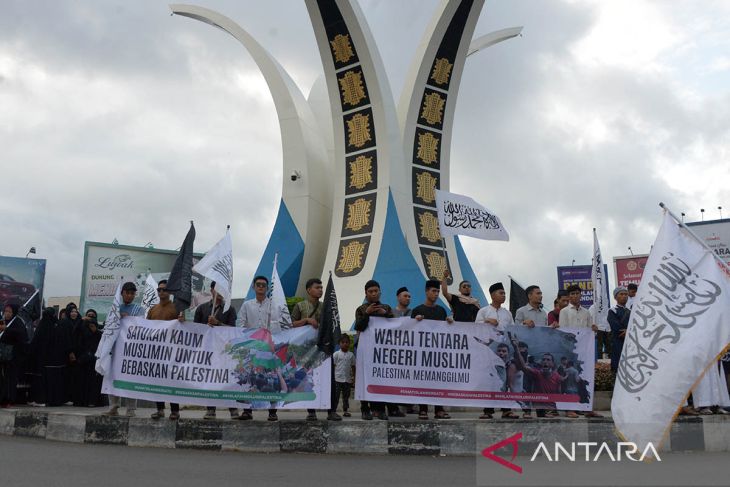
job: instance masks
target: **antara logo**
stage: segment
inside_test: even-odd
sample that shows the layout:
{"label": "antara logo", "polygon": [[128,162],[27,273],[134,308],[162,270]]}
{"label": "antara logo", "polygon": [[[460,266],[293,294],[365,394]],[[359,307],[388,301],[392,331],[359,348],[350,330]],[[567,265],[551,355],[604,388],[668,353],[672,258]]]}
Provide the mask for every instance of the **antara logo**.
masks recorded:
{"label": "antara logo", "polygon": [[[559,442],[555,442],[552,451],[548,448],[544,442],[540,442],[530,458],[530,462],[534,461],[541,455],[551,462],[562,461],[577,462],[575,461],[598,462],[603,456],[607,457],[613,462],[621,461],[625,459],[632,461],[643,461],[648,458],[652,458],[658,461],[662,460],[653,444],[649,442],[644,449],[640,450],[634,442],[618,442],[612,447],[606,442],[601,443],[595,442],[571,442],[566,446]],[[519,451],[519,441],[524,435],[520,432],[496,443],[482,450],[482,456],[520,474],[524,473],[522,467],[513,463]],[[511,459],[507,460],[494,454],[498,450],[510,444],[512,448]]]}

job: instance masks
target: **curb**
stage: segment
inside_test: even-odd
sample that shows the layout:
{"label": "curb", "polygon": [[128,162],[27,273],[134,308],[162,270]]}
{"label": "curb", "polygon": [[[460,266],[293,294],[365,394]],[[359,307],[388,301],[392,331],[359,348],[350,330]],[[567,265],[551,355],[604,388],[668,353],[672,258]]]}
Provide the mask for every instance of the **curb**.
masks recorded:
{"label": "curb", "polygon": [[[291,420],[281,420],[277,422],[183,419],[176,421],[78,414],[64,412],[0,409],[0,434],[75,443],[124,445],[134,447],[174,448],[265,453],[287,452],[329,454],[422,455],[475,456],[479,450],[521,431],[526,447],[519,450],[529,451],[541,441],[582,442],[607,443],[612,447],[619,441],[614,432],[613,422],[608,418],[584,419],[507,420],[485,421],[472,420],[424,421],[347,421],[339,422]],[[673,424],[669,439],[663,446],[662,451],[683,452],[730,452],[730,418],[710,416],[682,418]]]}

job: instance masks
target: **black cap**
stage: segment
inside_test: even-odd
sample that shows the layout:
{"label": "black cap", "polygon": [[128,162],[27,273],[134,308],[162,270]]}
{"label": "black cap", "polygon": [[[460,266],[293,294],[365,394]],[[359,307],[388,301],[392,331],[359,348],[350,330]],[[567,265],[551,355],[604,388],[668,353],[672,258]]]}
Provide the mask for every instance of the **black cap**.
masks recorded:
{"label": "black cap", "polygon": [[400,295],[403,292],[408,292],[410,291],[406,288],[408,287],[402,287],[398,289],[396,293],[396,296]]}

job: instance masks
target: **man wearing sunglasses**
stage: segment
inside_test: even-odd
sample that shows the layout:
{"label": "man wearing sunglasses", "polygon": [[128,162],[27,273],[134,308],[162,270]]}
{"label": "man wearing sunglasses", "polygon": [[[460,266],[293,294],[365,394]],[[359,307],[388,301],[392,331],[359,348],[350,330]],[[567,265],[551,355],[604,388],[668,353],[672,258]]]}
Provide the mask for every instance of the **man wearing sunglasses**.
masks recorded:
{"label": "man wearing sunglasses", "polygon": [[[272,314],[275,310],[273,309],[271,300],[267,295],[269,285],[269,281],[267,277],[260,275],[254,278],[252,286],[255,293],[255,297],[244,302],[240,310],[240,317],[237,325],[246,328],[268,328],[272,334],[281,331],[278,320],[272,320]],[[244,410],[238,419],[245,420],[253,420],[252,409],[244,409]],[[269,410],[268,421],[278,421],[277,409],[271,407]]]}
{"label": "man wearing sunglasses", "polygon": [[[158,284],[157,291],[160,301],[148,311],[147,320],[155,320],[168,321],[177,319],[181,319],[182,313],[178,313],[167,289],[167,280],[161,280]],[[165,402],[156,402],[157,411],[151,415],[151,419],[160,419],[165,417]],[[170,405],[171,413],[169,417],[170,421],[179,419],[179,404],[171,403]]]}
{"label": "man wearing sunglasses", "polygon": [[472,287],[471,282],[464,280],[459,285],[459,295],[448,293],[448,279],[451,277],[450,272],[447,268],[441,281],[441,292],[451,308],[454,321],[463,322],[475,322],[477,314],[481,307],[479,301],[471,295]]}

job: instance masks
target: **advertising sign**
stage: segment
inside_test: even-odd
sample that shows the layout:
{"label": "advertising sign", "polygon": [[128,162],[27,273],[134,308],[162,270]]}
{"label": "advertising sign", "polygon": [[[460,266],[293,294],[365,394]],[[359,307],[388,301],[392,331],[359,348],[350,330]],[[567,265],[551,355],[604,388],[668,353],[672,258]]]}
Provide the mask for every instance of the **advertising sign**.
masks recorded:
{"label": "advertising sign", "polygon": [[0,256],[0,306],[9,303],[16,303],[22,306],[38,289],[41,299],[43,296],[43,287],[45,275],[46,259],[40,259]]}
{"label": "advertising sign", "polygon": [[615,277],[617,286],[625,287],[629,284],[633,283],[638,285],[642,278],[648,257],[648,253],[642,255],[618,256],[613,258],[614,263]]}
{"label": "advertising sign", "polygon": [[687,226],[697,235],[704,240],[707,245],[726,263],[730,265],[730,219],[722,219],[712,221],[687,223]]}
{"label": "advertising sign", "polygon": [[[112,304],[116,288],[119,283],[130,281],[136,283],[138,291],[135,302],[141,305],[146,278],[150,273],[157,282],[167,278],[177,256],[178,251],[92,242],[87,241],[85,244],[80,307],[83,312],[91,307],[97,311],[99,322],[103,321]],[[208,291],[209,285],[201,275],[193,273],[193,307],[210,299]],[[196,254],[195,263],[204,255]]]}
{"label": "advertising sign", "polygon": [[[576,284],[580,287],[582,292],[581,297],[581,306],[588,308],[593,304],[593,287],[591,275],[592,269],[592,265],[578,265],[574,266],[557,266],[558,284],[558,290],[565,290],[570,286]],[[605,293],[609,296],[609,284],[607,278]],[[604,275],[607,275],[607,265],[604,264]]]}

